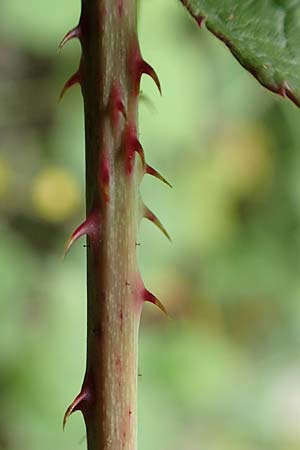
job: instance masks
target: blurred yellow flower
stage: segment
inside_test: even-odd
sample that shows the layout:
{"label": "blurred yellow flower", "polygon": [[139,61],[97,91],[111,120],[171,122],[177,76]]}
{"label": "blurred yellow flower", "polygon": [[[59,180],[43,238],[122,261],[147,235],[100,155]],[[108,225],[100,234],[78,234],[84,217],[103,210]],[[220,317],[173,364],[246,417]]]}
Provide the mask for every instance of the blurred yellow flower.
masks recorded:
{"label": "blurred yellow flower", "polygon": [[68,171],[60,167],[48,167],[39,172],[33,181],[32,190],[32,202],[37,215],[44,220],[51,222],[59,222],[63,221],[72,215],[79,205],[80,201],[80,191],[75,179]]}

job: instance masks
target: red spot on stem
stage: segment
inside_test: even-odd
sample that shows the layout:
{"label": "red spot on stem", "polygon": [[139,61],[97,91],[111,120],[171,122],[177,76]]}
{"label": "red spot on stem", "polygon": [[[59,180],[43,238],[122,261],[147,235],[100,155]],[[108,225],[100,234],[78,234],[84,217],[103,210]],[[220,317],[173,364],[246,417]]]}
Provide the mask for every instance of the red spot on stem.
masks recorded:
{"label": "red spot on stem", "polygon": [[123,13],[123,5],[124,7],[123,2],[123,0],[118,0],[118,13],[120,18],[122,17]]}
{"label": "red spot on stem", "polygon": [[123,332],[123,328],[124,316],[123,309],[120,309],[119,315],[120,325],[120,329],[121,333]]}
{"label": "red spot on stem", "polygon": [[116,367],[116,369],[119,371],[117,372],[121,372],[122,366],[121,358],[120,357],[116,357],[115,363]]}

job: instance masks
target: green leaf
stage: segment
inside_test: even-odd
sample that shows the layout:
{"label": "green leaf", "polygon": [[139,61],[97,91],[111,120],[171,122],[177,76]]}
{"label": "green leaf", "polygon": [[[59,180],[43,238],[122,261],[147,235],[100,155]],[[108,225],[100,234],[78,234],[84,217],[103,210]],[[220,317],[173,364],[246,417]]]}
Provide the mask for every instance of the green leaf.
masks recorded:
{"label": "green leaf", "polygon": [[207,29],[224,42],[243,67],[253,74],[262,85],[281,96],[290,98],[296,105],[300,107],[300,0],[180,0],[200,26],[205,23]]}

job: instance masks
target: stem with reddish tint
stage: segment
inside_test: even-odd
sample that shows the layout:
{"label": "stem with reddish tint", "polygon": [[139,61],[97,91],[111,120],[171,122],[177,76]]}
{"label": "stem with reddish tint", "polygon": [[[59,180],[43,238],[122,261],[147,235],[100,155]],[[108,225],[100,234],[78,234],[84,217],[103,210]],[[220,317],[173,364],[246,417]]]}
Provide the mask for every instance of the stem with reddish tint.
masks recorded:
{"label": "stem with reddish tint", "polygon": [[81,86],[84,102],[86,149],[86,220],[76,229],[67,243],[66,252],[83,233],[87,235],[87,366],[81,391],[67,410],[64,421],[76,410],[82,411],[86,423],[88,450],[136,450],[137,408],[137,344],[139,320],[143,302],[149,301],[164,309],[155,296],[145,289],[138,270],[136,258],[136,239],[140,218],[147,217],[166,233],[156,216],[143,205],[140,198],[139,187],[144,174],[148,173],[166,182],[158,172],[145,163],[143,150],[137,136],[137,109],[141,75],[145,73],[152,77],[160,90],[159,81],[152,67],[142,59],[136,33],[136,0],[82,0],[82,10],[79,25],[68,33],[63,40],[60,47],[72,38],[79,38],[82,48],[82,55],[78,70],[65,85],[62,94],[76,82]]}

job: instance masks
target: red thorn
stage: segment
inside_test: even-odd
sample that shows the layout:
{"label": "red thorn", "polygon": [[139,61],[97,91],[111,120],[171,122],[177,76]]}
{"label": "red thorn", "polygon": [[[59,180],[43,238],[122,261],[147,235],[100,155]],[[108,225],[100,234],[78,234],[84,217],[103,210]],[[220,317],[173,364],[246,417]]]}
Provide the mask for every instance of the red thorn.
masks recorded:
{"label": "red thorn", "polygon": [[152,167],[148,165],[146,165],[146,172],[144,172],[152,176],[153,176],[161,181],[167,185],[171,188],[172,188],[172,186],[157,170]]}
{"label": "red thorn", "polygon": [[160,95],[162,95],[162,92],[160,82],[158,77],[155,71],[152,66],[149,65],[146,61],[142,60],[141,61],[141,65],[140,70],[141,74],[146,74],[152,78],[156,85],[159,91]]}
{"label": "red thorn", "polygon": [[144,217],[156,225],[162,232],[167,238],[171,243],[171,238],[170,236],[162,224],[157,217],[151,210],[146,207],[144,207]]}
{"label": "red thorn", "polygon": [[133,140],[133,143],[135,152],[137,152],[141,159],[143,167],[145,166],[145,157],[142,145],[141,144],[137,138]]}
{"label": "red thorn", "polygon": [[79,68],[69,79],[65,84],[63,88],[59,97],[59,100],[61,100],[68,89],[72,87],[74,85],[78,83],[80,84],[81,82],[80,77],[80,73]]}
{"label": "red thorn", "polygon": [[99,230],[99,213],[96,209],[91,212],[89,216],[82,224],[77,227],[68,240],[65,246],[64,251],[64,258],[72,246],[80,237],[84,235],[88,235],[91,239],[96,241],[98,236]]}
{"label": "red thorn", "polygon": [[68,41],[69,42],[71,39],[76,38],[80,39],[81,35],[81,30],[79,25],[77,25],[77,26],[70,30],[63,38],[59,44],[58,48],[59,48],[60,51]]}
{"label": "red thorn", "polygon": [[87,399],[88,393],[86,389],[83,389],[73,401],[67,409],[64,416],[63,421],[63,429],[64,429],[67,422],[67,421],[73,412],[80,410],[82,411],[82,403]]}
{"label": "red thorn", "polygon": [[120,86],[115,83],[114,82],[111,89],[109,106],[110,110],[110,113],[112,124],[115,129],[118,127],[119,123],[119,116],[121,113],[126,122],[127,120],[127,113],[125,107],[124,100],[123,102],[123,97]]}
{"label": "red thorn", "polygon": [[116,103],[116,107],[118,111],[122,114],[124,119],[127,120],[127,114],[124,103],[123,103],[122,99],[118,99],[118,101]]}
{"label": "red thorn", "polygon": [[161,95],[162,94],[160,82],[158,77],[154,69],[142,58],[139,46],[137,37],[135,36],[132,42],[132,47],[131,51],[129,55],[129,65],[130,75],[134,74],[134,92],[137,97],[139,95],[140,81],[143,74],[146,74],[152,78],[156,85]]}
{"label": "red thorn", "polygon": [[150,302],[157,306],[165,315],[168,315],[167,311],[163,304],[160,301],[160,300],[155,297],[151,292],[146,289],[144,289],[143,294],[143,300],[146,301]]}
{"label": "red thorn", "polygon": [[119,17],[121,18],[123,14],[123,10],[124,6],[123,4],[123,0],[118,0],[118,9]]}
{"label": "red thorn", "polygon": [[135,153],[138,153],[141,159],[143,167],[145,167],[145,159],[144,152],[142,146],[137,137],[136,128],[129,124],[125,133],[125,147],[127,162],[127,169],[129,174],[132,172]]}

